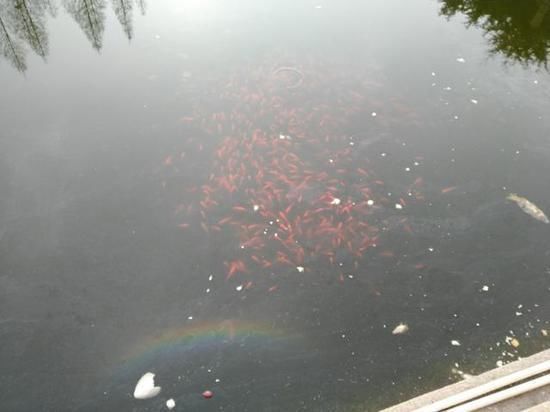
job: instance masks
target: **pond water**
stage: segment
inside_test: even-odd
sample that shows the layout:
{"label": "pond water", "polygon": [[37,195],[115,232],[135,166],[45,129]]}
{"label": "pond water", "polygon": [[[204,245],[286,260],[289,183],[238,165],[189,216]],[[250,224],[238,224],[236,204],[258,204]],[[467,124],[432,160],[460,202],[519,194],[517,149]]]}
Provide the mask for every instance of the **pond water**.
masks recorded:
{"label": "pond water", "polygon": [[[550,46],[550,3],[546,1],[396,1],[316,1],[125,0],[1,0],[0,5],[0,361],[0,402],[4,411],[165,411],[171,397],[179,411],[373,411],[550,347],[550,225],[524,212],[508,195],[515,192],[550,215],[550,77],[546,68]],[[135,384],[144,373],[153,372],[161,394],[146,400],[133,399]]]}

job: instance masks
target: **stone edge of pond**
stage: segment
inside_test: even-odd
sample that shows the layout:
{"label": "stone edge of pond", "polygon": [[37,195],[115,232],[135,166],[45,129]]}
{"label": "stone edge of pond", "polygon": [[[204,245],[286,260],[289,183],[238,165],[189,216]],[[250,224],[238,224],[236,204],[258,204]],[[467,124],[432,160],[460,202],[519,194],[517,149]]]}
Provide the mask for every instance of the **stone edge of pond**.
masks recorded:
{"label": "stone edge of pond", "polygon": [[[550,348],[534,355],[510,363],[481,374],[447,386],[441,388],[409,400],[381,411],[382,412],[405,412],[414,411],[420,408],[427,407],[431,404],[470,389],[487,383],[496,379],[550,360]],[[479,409],[485,411],[524,411],[528,409],[531,412],[542,410],[550,410],[544,408],[550,406],[550,384],[525,393],[491,406]]]}

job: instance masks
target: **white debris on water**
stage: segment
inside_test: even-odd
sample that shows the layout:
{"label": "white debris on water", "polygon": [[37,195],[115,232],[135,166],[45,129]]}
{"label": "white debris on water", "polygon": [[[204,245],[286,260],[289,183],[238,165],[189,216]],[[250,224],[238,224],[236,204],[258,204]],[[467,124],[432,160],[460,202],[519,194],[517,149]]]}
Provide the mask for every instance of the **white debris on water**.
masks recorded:
{"label": "white debris on water", "polygon": [[154,380],[155,374],[151,373],[152,372],[147,372],[139,379],[136,385],[133,396],[137,399],[147,399],[152,398],[159,394],[161,390],[161,386],[155,386]]}
{"label": "white debris on water", "polygon": [[174,399],[171,398],[166,401],[166,407],[170,410],[174,408],[176,404],[174,400]]}
{"label": "white debris on water", "polygon": [[372,112],[371,115],[372,117],[376,117],[377,115],[377,113],[376,112]]}
{"label": "white debris on water", "polygon": [[210,281],[214,280],[213,279],[213,275],[210,275],[208,279]]}
{"label": "white debris on water", "polygon": [[258,206],[260,205],[253,205],[253,211],[256,212],[258,211],[260,207]]}
{"label": "white debris on water", "polygon": [[303,273],[305,269],[305,268],[301,266],[297,266],[296,268],[299,273]]}
{"label": "white debris on water", "polygon": [[332,205],[339,205],[341,202],[342,201],[338,198],[334,198],[330,203]]}
{"label": "white debris on water", "polygon": [[457,340],[451,340],[451,345],[456,346],[461,346],[461,343]]}
{"label": "white debris on water", "polygon": [[478,100],[474,99],[472,99],[469,101],[473,104],[477,105],[478,104]]}
{"label": "white debris on water", "polygon": [[395,208],[401,210],[399,209],[403,209],[403,206],[401,204],[397,203],[395,204]]}
{"label": "white debris on water", "polygon": [[395,335],[403,334],[408,332],[409,328],[408,325],[404,324],[405,323],[400,323],[392,330],[392,334]]}
{"label": "white debris on water", "polygon": [[243,287],[243,285],[238,285],[235,289],[238,291],[242,291]]}
{"label": "white debris on water", "polygon": [[187,320],[188,319],[189,320],[193,320],[193,316],[188,316]]}
{"label": "white debris on water", "polygon": [[370,198],[367,202],[367,205],[371,206],[374,205],[374,201],[371,199]]}
{"label": "white debris on water", "polygon": [[485,285],[483,286],[482,286],[481,290],[485,292],[489,290],[489,286]]}
{"label": "white debris on water", "polygon": [[464,59],[465,58],[460,57],[456,58],[456,61],[460,63],[465,63],[466,60]]}

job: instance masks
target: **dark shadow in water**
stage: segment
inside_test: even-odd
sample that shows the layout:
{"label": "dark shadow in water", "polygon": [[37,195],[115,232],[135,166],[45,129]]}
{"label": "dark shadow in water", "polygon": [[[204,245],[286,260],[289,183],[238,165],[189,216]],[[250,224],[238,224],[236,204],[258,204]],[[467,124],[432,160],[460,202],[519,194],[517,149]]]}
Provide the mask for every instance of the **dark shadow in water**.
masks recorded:
{"label": "dark shadow in water", "polygon": [[441,14],[449,18],[460,13],[466,17],[468,26],[473,25],[483,29],[490,44],[492,54],[501,53],[508,61],[517,61],[525,65],[535,65],[548,68],[548,57],[550,50],[550,0],[526,0],[522,1],[510,0],[489,1],[481,0],[442,0]]}
{"label": "dark shadow in water", "polygon": [[[50,0],[0,0],[0,52],[18,71],[22,72],[26,71],[26,52],[28,47],[45,60],[48,54],[48,34],[46,24],[46,19],[48,12],[52,17],[56,16],[57,8],[56,4]],[[105,25],[105,18],[106,0],[63,0],[62,5],[68,14],[73,18],[89,40],[93,48],[99,51],[102,47],[102,42]],[[122,26],[125,34],[130,41],[133,36],[133,30],[132,19],[134,6],[137,5],[142,15],[145,15],[146,5],[145,0],[112,0],[113,11]]]}

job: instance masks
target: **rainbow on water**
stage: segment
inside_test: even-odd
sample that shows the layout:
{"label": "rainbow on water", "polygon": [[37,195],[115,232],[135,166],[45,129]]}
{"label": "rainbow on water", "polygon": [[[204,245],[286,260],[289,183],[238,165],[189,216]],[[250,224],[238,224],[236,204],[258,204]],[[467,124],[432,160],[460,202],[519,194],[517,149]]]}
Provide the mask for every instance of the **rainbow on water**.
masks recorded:
{"label": "rainbow on water", "polygon": [[277,342],[286,341],[292,338],[292,334],[272,327],[263,323],[249,322],[233,320],[214,321],[191,326],[169,329],[155,335],[147,337],[137,342],[135,346],[122,356],[123,362],[128,365],[134,364],[161,357],[165,359],[178,354],[196,349],[206,349],[225,344],[249,342],[261,342],[266,345],[271,345]]}

